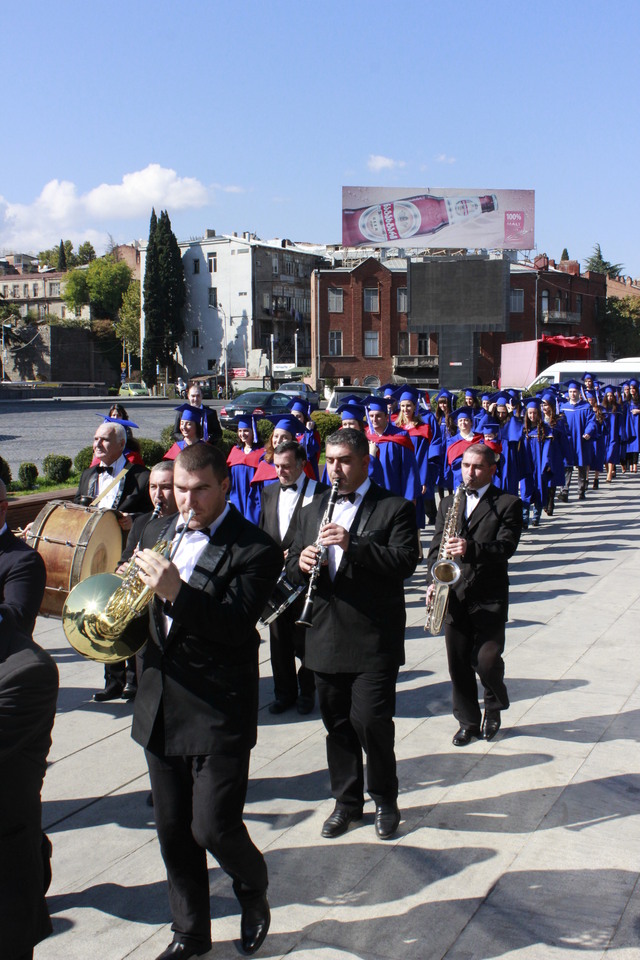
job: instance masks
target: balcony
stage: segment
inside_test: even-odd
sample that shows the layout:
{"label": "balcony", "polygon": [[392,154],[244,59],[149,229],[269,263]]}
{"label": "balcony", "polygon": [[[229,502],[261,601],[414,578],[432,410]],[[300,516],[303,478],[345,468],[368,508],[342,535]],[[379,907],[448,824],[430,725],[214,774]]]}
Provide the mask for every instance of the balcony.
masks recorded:
{"label": "balcony", "polygon": [[392,357],[394,372],[398,367],[409,368],[417,372],[424,372],[432,370],[437,370],[439,366],[439,358],[437,355],[433,356],[419,355],[400,355]]}
{"label": "balcony", "polygon": [[579,325],[581,321],[581,314],[577,312],[570,312],[564,311],[551,310],[547,311],[543,311],[541,315],[541,322],[544,324],[554,324]]}

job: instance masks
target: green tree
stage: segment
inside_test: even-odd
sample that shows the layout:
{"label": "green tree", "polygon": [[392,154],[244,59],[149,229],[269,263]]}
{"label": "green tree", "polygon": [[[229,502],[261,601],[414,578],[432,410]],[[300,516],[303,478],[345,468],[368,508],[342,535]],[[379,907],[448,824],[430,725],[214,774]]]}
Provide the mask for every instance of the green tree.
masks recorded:
{"label": "green tree", "polygon": [[69,240],[61,241],[59,245],[53,248],[43,250],[38,253],[38,258],[40,266],[46,265],[58,271],[63,272],[69,270],[78,265],[78,256],[74,253],[72,242]]}
{"label": "green tree", "polygon": [[623,264],[614,264],[604,260],[601,250],[600,243],[595,243],[591,256],[585,260],[585,269],[591,271],[603,274],[610,278],[614,278],[619,276],[623,268]]}
{"label": "green tree", "polygon": [[76,270],[70,272],[64,283],[64,288],[62,294],[62,298],[67,306],[68,306],[78,315],[82,307],[90,302],[90,298],[87,280],[87,270]]}
{"label": "green tree", "polygon": [[109,318],[116,322],[123,298],[131,280],[131,271],[126,263],[114,261],[112,257],[107,255],[91,262],[86,270],[87,285],[92,312],[99,319]]}
{"label": "green tree", "polygon": [[155,386],[157,364],[166,365],[171,362],[177,346],[184,335],[184,326],[182,311],[186,297],[186,290],[182,260],[177,240],[173,233],[167,211],[162,211],[159,220],[153,210],[151,216],[144,280],[145,340],[143,350],[143,376],[148,385]]}
{"label": "green tree", "polygon": [[571,258],[569,258],[569,254],[567,248],[565,247],[562,252],[561,257],[561,262],[563,261],[567,261]]}
{"label": "green tree", "polygon": [[88,241],[87,241],[79,245],[77,256],[78,265],[86,265],[96,259],[96,253],[92,244]]}
{"label": "green tree", "polygon": [[116,335],[124,342],[126,351],[136,357],[140,356],[140,321],[141,307],[140,284],[138,280],[132,278],[123,297],[119,313],[119,319],[116,324]]}
{"label": "green tree", "polygon": [[601,323],[603,337],[605,341],[607,351],[617,356],[640,356],[640,299],[631,297],[616,298],[611,297],[607,299],[604,317]]}
{"label": "green tree", "polygon": [[67,263],[65,246],[61,238],[59,246],[58,261],[57,269],[62,272],[67,272]]}

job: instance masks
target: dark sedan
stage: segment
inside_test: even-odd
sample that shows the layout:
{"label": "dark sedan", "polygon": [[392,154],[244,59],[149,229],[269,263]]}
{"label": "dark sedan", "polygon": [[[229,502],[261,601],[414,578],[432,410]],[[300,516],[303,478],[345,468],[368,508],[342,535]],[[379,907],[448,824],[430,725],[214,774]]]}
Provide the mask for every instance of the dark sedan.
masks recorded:
{"label": "dark sedan", "polygon": [[240,395],[236,399],[228,401],[219,412],[220,422],[225,427],[232,427],[235,419],[240,416],[255,413],[258,417],[275,415],[287,412],[293,398],[285,393],[266,391],[249,391]]}

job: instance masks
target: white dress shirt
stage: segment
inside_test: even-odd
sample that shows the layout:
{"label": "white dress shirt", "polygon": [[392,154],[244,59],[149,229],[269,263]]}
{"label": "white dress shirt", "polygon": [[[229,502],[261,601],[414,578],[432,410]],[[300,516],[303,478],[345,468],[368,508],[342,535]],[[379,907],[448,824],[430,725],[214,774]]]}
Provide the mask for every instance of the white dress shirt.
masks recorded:
{"label": "white dress shirt", "polygon": [[283,541],[289,527],[306,475],[302,471],[295,484],[285,489],[280,488],[277,504],[278,519],[280,538]]}
{"label": "white dress shirt", "polygon": [[[97,475],[97,485],[94,496],[97,496],[111,484],[114,479],[127,463],[125,456],[122,455],[104,471],[100,471]],[[98,505],[98,509],[102,510],[111,509],[118,498],[124,480],[123,476],[119,483],[102,499]]]}
{"label": "white dress shirt", "polygon": [[[355,498],[353,504],[347,499],[337,501],[331,521],[349,531],[365,495],[372,483],[368,477],[355,492]],[[337,545],[330,545],[327,549],[329,572],[330,578],[333,580],[340,565],[344,551]]]}
{"label": "white dress shirt", "polygon": [[466,506],[465,517],[468,519],[477,506],[481,498],[488,489],[491,484],[487,484],[475,491],[466,491]]}

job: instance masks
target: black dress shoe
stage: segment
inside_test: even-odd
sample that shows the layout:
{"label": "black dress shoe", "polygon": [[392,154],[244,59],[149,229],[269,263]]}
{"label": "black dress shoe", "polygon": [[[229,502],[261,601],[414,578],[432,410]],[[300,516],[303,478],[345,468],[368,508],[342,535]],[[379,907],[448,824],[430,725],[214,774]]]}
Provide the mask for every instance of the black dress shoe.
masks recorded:
{"label": "black dress shoe", "polygon": [[265,893],[259,900],[243,906],[241,920],[241,942],[243,951],[249,955],[255,953],[260,947],[265,939],[269,929],[271,916],[268,901]]}
{"label": "black dress shoe", "polygon": [[468,745],[474,738],[481,738],[481,732],[479,726],[471,726],[467,727],[461,726],[460,728],[454,736],[452,742],[454,746],[461,747]]}
{"label": "black dress shoe", "polygon": [[269,713],[273,715],[279,715],[290,709],[294,706],[295,701],[284,701],[276,698],[268,707]]}
{"label": "black dress shoe", "polygon": [[202,956],[211,950],[211,945],[207,946],[200,944],[182,942],[176,940],[171,943],[155,960],[189,960],[189,958],[196,956]]}
{"label": "black dress shoe", "polygon": [[486,710],[483,718],[482,727],[482,735],[485,740],[489,741],[494,738],[501,726],[501,716],[500,711],[492,710]]}
{"label": "black dress shoe", "polygon": [[395,834],[400,823],[401,815],[396,801],[390,802],[383,802],[376,804],[375,823],[375,828],[377,836],[383,840],[391,839]]}
{"label": "black dress shoe", "polygon": [[313,711],[315,703],[315,696],[313,695],[309,696],[300,694],[296,701],[296,708],[299,715],[308,715]]}
{"label": "black dress shoe", "polygon": [[133,684],[127,683],[124,688],[122,692],[122,698],[125,700],[131,700],[135,699],[137,692],[137,686]]}
{"label": "black dress shoe", "polygon": [[565,503],[569,502],[568,501],[568,493],[564,491],[560,491],[558,495],[558,499]]}
{"label": "black dress shoe", "polygon": [[359,822],[362,818],[362,810],[358,809],[346,808],[336,805],[333,812],[325,821],[322,828],[321,835],[324,838],[332,839],[340,836],[347,832],[350,822]]}
{"label": "black dress shoe", "polygon": [[97,702],[104,702],[121,698],[123,693],[123,686],[119,683],[110,682],[105,686],[104,690],[96,692],[93,696],[93,700]]}

